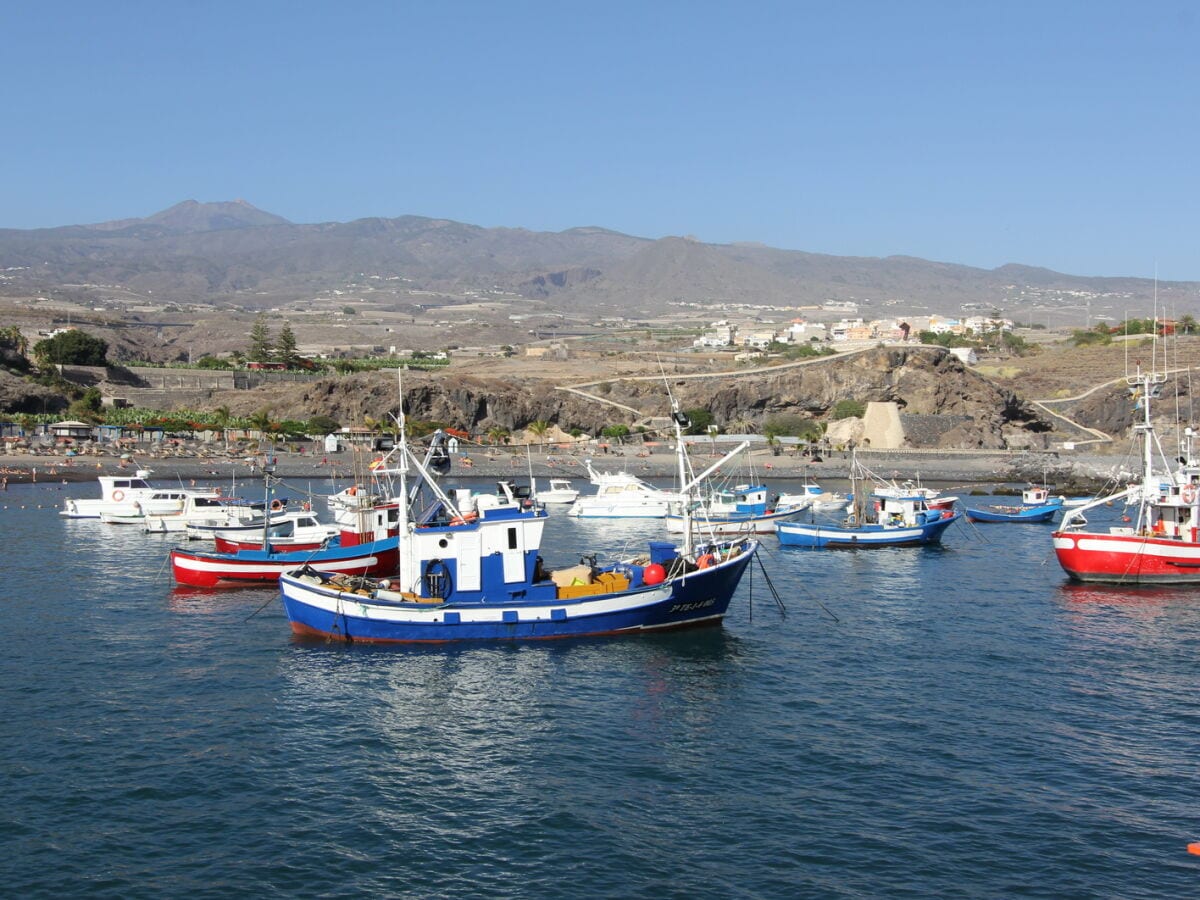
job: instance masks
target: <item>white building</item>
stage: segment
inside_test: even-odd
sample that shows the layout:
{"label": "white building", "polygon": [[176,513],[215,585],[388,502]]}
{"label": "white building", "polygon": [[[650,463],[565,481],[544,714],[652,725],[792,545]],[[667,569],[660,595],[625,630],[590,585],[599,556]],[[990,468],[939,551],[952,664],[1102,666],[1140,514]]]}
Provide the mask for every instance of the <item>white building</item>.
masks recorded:
{"label": "white building", "polygon": [[742,338],[740,343],[746,348],[762,350],[767,348],[776,339],[776,335],[774,331],[760,331],[748,333]]}
{"label": "white building", "polygon": [[718,323],[714,330],[707,332],[693,341],[693,346],[697,348],[721,348],[730,346],[734,344],[737,331],[736,327],[725,323]]}
{"label": "white building", "polygon": [[978,334],[1001,331],[1010,332],[1014,329],[1014,322],[1003,318],[984,316],[972,316],[963,320],[963,326]]}
{"label": "white building", "polygon": [[794,322],[785,333],[784,338],[787,342],[800,343],[806,343],[813,340],[824,341],[829,339],[828,330],[824,323],[808,322]]}

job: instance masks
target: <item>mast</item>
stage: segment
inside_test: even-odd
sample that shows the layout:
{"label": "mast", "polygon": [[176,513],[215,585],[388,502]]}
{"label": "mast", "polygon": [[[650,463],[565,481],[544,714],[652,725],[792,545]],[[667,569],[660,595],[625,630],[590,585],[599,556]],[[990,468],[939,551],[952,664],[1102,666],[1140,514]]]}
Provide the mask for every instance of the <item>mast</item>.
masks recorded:
{"label": "mast", "polygon": [[409,471],[407,437],[403,390],[402,373],[403,369],[398,367],[397,372],[398,378],[399,412],[397,419],[399,430],[400,447],[398,472],[400,481],[398,519],[399,538],[402,543],[406,541],[409,521],[407,475]]}
{"label": "mast", "polygon": [[270,552],[269,536],[270,520],[271,490],[270,479],[275,467],[273,455],[265,455],[263,459],[264,496],[262,548],[264,552]]}
{"label": "mast", "polygon": [[688,420],[685,414],[680,410],[676,401],[672,397],[672,419],[676,436],[677,457],[681,490],[681,513],[683,520],[683,544],[681,549],[684,556],[690,555],[693,549],[692,540],[691,493],[691,485],[688,478],[687,455],[684,441],[683,426]]}
{"label": "mast", "polygon": [[670,388],[663,365],[659,359],[660,369],[671,405],[671,416],[676,438],[677,461],[679,469],[679,479],[681,510],[681,516],[683,520],[683,539],[681,551],[684,556],[690,555],[693,549],[692,532],[692,520],[690,504],[692,480],[689,476],[689,464],[684,441],[683,428],[690,425],[688,418],[682,411]]}

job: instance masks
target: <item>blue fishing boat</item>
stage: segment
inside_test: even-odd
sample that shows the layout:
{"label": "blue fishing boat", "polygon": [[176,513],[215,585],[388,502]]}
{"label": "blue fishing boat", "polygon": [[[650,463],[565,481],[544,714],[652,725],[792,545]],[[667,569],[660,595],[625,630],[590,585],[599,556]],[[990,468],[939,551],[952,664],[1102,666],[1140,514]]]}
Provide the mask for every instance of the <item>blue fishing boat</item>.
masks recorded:
{"label": "blue fishing boat", "polygon": [[1061,503],[1039,506],[1007,506],[995,505],[984,508],[966,508],[966,514],[970,521],[988,523],[1015,522],[1041,523],[1049,522],[1064,508]]}
{"label": "blue fishing boat", "polygon": [[871,476],[855,459],[851,466],[852,495],[855,499],[853,508],[845,520],[836,524],[814,521],[777,523],[776,530],[781,545],[814,549],[835,548],[866,548],[908,546],[938,543],[946,529],[962,516],[953,509],[932,509],[924,491],[903,492],[890,487],[883,493],[866,492],[858,482]]}
{"label": "blue fishing boat", "polygon": [[1022,501],[1020,505],[991,505],[985,508],[966,508],[966,514],[970,521],[988,523],[1018,522],[1041,523],[1052,521],[1057,513],[1063,510],[1065,497],[1051,495],[1048,488],[1044,486],[1032,486],[1022,491]]}
{"label": "blue fishing boat", "polygon": [[[719,623],[759,545],[752,537],[693,545],[691,529],[685,530],[679,547],[664,541],[650,541],[646,553],[602,562],[595,554],[583,556],[578,564],[556,567],[545,564],[539,552],[547,517],[545,509],[536,503],[510,502],[502,495],[446,492],[408,446],[401,412],[396,472],[401,486],[398,497],[408,497],[410,472],[429,498],[399,507],[399,563],[393,574],[383,578],[340,578],[307,566],[282,575],[279,581],[284,609],[294,633],[344,641],[405,642],[542,639],[642,633]],[[688,470],[682,430],[688,420],[674,408],[681,474]],[[701,479],[691,479],[682,492],[693,491]]]}

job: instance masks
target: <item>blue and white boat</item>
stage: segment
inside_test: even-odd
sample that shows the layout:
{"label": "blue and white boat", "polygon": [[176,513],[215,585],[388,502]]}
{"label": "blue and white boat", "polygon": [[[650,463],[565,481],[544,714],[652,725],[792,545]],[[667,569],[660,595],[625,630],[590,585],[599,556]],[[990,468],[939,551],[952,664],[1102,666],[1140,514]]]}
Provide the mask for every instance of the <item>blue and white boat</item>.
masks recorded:
{"label": "blue and white boat", "polygon": [[1030,486],[1022,491],[1022,501],[1020,505],[990,505],[986,507],[966,508],[966,515],[971,521],[986,523],[1004,523],[1008,522],[1043,523],[1052,521],[1064,507],[1066,497],[1051,495],[1048,488],[1044,486]]}
{"label": "blue and white boat", "polygon": [[983,508],[966,508],[966,516],[973,522],[992,523],[1017,522],[1036,523],[1050,522],[1064,508],[1062,504],[1038,506],[1014,506],[994,505]]}
{"label": "blue and white boat", "polygon": [[769,491],[765,485],[740,484],[730,488],[714,490],[707,498],[696,504],[689,515],[669,514],[666,519],[668,533],[681,534],[689,526],[698,534],[734,535],[741,534],[773,533],[777,523],[793,519],[802,514],[811,501],[801,505],[785,505],[781,502],[771,503],[768,498]]}
{"label": "blue and white boat", "polygon": [[[539,555],[547,514],[539,504],[511,503],[496,495],[445,492],[402,439],[398,451],[399,497],[407,497],[410,471],[431,496],[424,506],[400,504],[399,563],[394,575],[382,578],[338,578],[305,566],[279,578],[283,606],[294,633],[350,642],[427,642],[540,639],[643,633],[720,623],[759,543],[750,537],[694,545],[690,529],[684,532],[680,546],[660,541],[651,542],[646,553],[605,562],[586,554],[578,565],[548,566]],[[681,472],[686,471],[684,441],[680,438]],[[685,419],[676,409],[677,437]],[[684,488],[695,489],[698,478]]]}
{"label": "blue and white boat", "polygon": [[932,509],[924,491],[906,493],[890,488],[884,493],[866,493],[858,482],[868,473],[854,461],[851,466],[852,493],[855,498],[854,508],[842,523],[806,522],[795,521],[778,523],[776,529],[781,545],[804,547],[812,549],[892,547],[939,543],[946,529],[962,516],[953,509]]}

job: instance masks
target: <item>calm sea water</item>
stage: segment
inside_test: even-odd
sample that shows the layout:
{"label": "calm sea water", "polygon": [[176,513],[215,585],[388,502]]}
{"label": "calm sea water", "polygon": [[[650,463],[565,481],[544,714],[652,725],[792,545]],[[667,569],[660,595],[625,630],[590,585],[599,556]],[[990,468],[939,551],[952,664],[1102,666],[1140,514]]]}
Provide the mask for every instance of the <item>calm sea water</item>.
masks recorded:
{"label": "calm sea water", "polygon": [[[788,611],[781,617],[758,570],[742,587],[724,627],[657,637],[512,645],[384,649],[293,640],[273,590],[187,592],[173,588],[163,560],[174,538],[59,518],[53,506],[85,486],[12,486],[0,496],[1,572],[0,741],[4,786],[0,815],[0,894],[16,897],[308,896],[501,897],[848,897],[913,896],[1184,897],[1200,893],[1200,861],[1184,848],[1200,836],[1200,780],[1194,768],[1199,734],[1200,597],[1192,590],[1071,587],[1052,556],[1047,525],[953,526],[940,549],[821,552],[782,549],[768,536],[762,560]],[[655,526],[571,521],[559,515],[547,530],[546,561],[572,564],[586,548],[640,545]]]}

